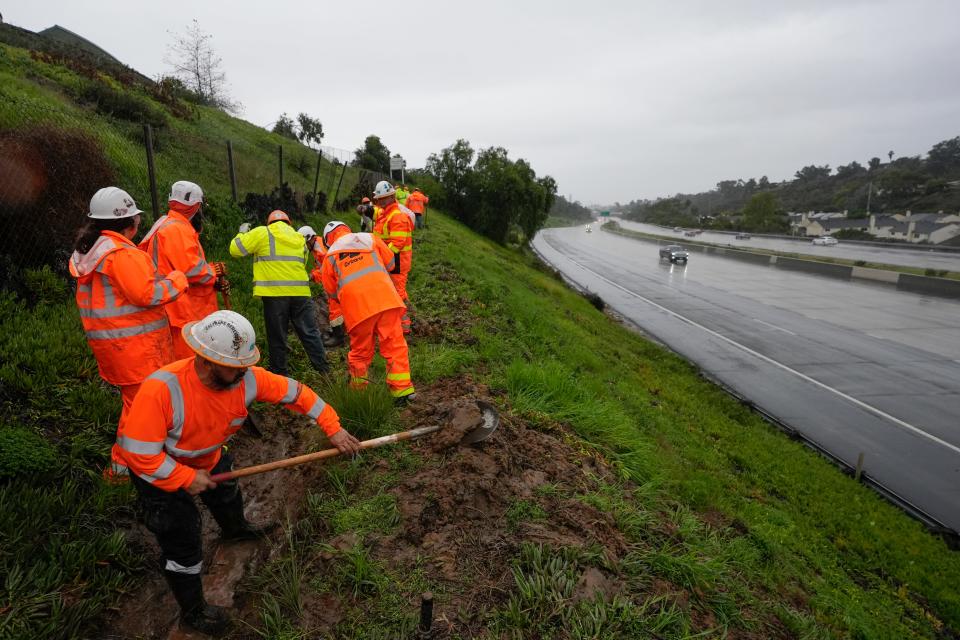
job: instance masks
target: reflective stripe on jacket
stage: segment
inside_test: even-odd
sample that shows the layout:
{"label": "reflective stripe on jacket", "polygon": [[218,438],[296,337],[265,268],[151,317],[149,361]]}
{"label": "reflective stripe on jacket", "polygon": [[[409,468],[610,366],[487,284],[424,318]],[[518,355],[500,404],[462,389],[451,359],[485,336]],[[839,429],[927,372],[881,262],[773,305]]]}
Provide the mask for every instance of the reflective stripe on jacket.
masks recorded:
{"label": "reflective stripe on jacket", "polygon": [[412,251],[412,239],[414,224],[412,212],[408,214],[409,210],[396,203],[391,203],[381,211],[374,225],[374,234],[385,242],[394,253],[399,253],[403,251]]}
{"label": "reflective stripe on jacket", "polygon": [[392,308],[404,308],[403,304],[388,274],[397,258],[384,242],[370,233],[348,233],[336,240],[328,250],[321,271],[322,282],[329,299],[338,301],[347,331],[372,316]]}
{"label": "reflective stripe on jacket", "polygon": [[166,278],[158,274],[151,259],[123,235],[110,231],[104,231],[87,254],[74,253],[69,262],[70,274],[77,279],[76,301],[88,342],[97,361],[101,377],[109,383],[120,386],[138,384],[153,371],[171,362],[174,354],[164,305],[179,298],[187,288],[187,280],[183,273],[174,270]]}
{"label": "reflective stripe on jacket", "polygon": [[211,470],[219,459],[222,445],[241,427],[253,402],[260,401],[286,405],[288,409],[314,419],[329,437],[341,429],[337,412],[308,387],[293,379],[271,373],[260,367],[249,367],[240,383],[229,389],[215,391],[202,383],[195,369],[194,358],[176,361],[153,373],[143,383],[124,422],[120,425],[112,453],[113,470],[121,474],[126,468],[160,489],[171,491],[187,487],[193,482],[197,469]]}
{"label": "reflective stripe on jacket", "polygon": [[177,269],[186,275],[189,285],[186,295],[165,308],[171,325],[180,328],[189,322],[202,319],[219,308],[214,287],[216,276],[212,267],[205,259],[205,253],[199,239],[199,235],[186,216],[173,208],[156,222],[138,246],[153,258],[159,273],[165,275]]}
{"label": "reflective stripe on jacket", "polygon": [[267,226],[259,226],[245,233],[238,233],[231,242],[229,249],[231,256],[238,257],[252,255],[254,260],[253,271],[254,282],[253,295],[262,297],[295,296],[309,297],[310,293],[306,267],[307,250],[304,237],[283,220],[274,222]]}

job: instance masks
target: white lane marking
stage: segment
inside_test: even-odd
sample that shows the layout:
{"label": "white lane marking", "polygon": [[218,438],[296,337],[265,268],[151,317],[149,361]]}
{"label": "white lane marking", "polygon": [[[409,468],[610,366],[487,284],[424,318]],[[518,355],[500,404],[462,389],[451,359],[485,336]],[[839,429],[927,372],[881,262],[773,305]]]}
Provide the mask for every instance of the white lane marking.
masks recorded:
{"label": "white lane marking", "polygon": [[665,307],[605,277],[565,254],[561,254],[565,258],[604,281],[628,294],[638,298],[657,308],[714,336],[760,359],[795,375],[804,380],[836,395],[880,417],[888,420],[898,426],[944,447],[960,455],[960,448],[898,418],[809,376],[750,348],[738,342]]}
{"label": "white lane marking", "polygon": [[752,318],[754,321],[769,327],[773,329],[777,330],[796,336],[797,334],[791,331],[770,323],[764,321],[758,318]]}

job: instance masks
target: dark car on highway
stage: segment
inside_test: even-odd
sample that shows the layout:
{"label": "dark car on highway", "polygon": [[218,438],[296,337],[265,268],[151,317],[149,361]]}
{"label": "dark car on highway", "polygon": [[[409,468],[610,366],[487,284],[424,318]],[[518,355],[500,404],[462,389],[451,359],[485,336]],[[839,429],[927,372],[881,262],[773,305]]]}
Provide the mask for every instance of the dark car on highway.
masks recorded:
{"label": "dark car on highway", "polygon": [[688,258],[688,253],[681,245],[667,245],[660,248],[659,252],[660,258],[667,258],[671,263],[680,262],[686,263]]}

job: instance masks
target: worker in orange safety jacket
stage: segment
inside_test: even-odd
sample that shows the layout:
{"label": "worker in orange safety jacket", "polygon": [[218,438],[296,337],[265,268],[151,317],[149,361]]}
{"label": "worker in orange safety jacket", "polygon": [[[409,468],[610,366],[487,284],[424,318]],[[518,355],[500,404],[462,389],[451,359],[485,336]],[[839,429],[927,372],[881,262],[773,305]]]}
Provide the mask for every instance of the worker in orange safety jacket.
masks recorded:
{"label": "worker in orange safety jacket", "polygon": [[374,356],[374,337],[378,337],[380,352],[387,362],[386,382],[391,394],[398,403],[406,403],[414,398],[415,390],[411,381],[407,343],[404,338],[400,321],[404,311],[404,306],[388,276],[389,269],[397,259],[396,254],[381,240],[372,234],[352,233],[344,222],[332,221],[325,226],[322,240],[328,251],[321,270],[322,283],[329,299],[339,301],[350,342],[348,364],[351,387],[358,389],[365,388],[368,383],[366,375]]}
{"label": "worker in orange safety jacket", "polygon": [[163,276],[158,274],[152,260],[132,242],[139,226],[141,212],[127,192],[115,187],[107,187],[97,191],[91,200],[88,215],[90,221],[79,231],[69,266],[70,274],[77,279],[76,301],[88,342],[97,361],[100,375],[105,381],[120,388],[123,409],[121,415],[123,421],[143,380],[155,370],[173,361],[175,356],[164,306],[178,299],[187,289],[187,280],[182,272],[174,270]]}
{"label": "worker in orange safety jacket", "polygon": [[169,209],[166,215],[159,218],[140,243],[140,247],[152,257],[160,274],[166,274],[177,269],[185,274],[190,285],[187,294],[166,308],[177,358],[191,357],[193,353],[183,340],[181,330],[187,323],[198,320],[218,309],[216,291],[223,286],[223,263],[207,263],[199,237],[203,219],[203,191],[197,184],[186,181],[177,181],[172,186],[168,201]]}
{"label": "worker in orange safety jacket", "polygon": [[234,311],[220,310],[183,327],[183,337],[195,355],[158,369],[144,381],[126,420],[120,428],[111,454],[116,473],[128,469],[139,498],[147,528],[154,533],[162,553],[163,572],[181,609],[181,621],[187,626],[208,634],[220,634],[230,625],[225,609],[206,604],[201,580],[203,555],[201,538],[202,522],[194,497],[199,496],[209,509],[227,540],[262,539],[276,524],[254,525],[246,520],[241,492],[237,480],[214,482],[210,476],[231,470],[233,462],[223,445],[241,427],[254,400],[279,404],[315,420],[339,452],[352,455],[360,450],[360,442],[340,426],[339,415],[305,384],[255,366],[260,357],[253,327],[247,319]]}
{"label": "worker in orange safety jacket", "polygon": [[412,193],[406,199],[406,205],[415,215],[415,229],[423,229],[425,226],[425,218],[426,206],[430,199],[422,192],[420,188],[415,187]]}
{"label": "worker in orange safety jacket", "polygon": [[[346,337],[343,322],[342,310],[337,300],[327,298],[329,330],[323,334],[323,343],[325,347],[330,348],[338,347],[343,345]],[[314,259],[314,267],[310,273],[311,280],[316,283],[321,284],[321,268],[327,252],[312,226],[306,225],[299,228],[298,232],[304,236],[307,247]]]}
{"label": "worker in orange safety jacket", "polygon": [[414,215],[410,210],[398,203],[395,196],[395,189],[386,181],[379,181],[376,186],[373,195],[373,202],[381,209],[374,223],[374,234],[384,241],[393,253],[399,258],[390,272],[390,277],[405,307],[405,312],[401,319],[403,334],[411,333],[411,307],[406,286],[409,273],[412,266]]}

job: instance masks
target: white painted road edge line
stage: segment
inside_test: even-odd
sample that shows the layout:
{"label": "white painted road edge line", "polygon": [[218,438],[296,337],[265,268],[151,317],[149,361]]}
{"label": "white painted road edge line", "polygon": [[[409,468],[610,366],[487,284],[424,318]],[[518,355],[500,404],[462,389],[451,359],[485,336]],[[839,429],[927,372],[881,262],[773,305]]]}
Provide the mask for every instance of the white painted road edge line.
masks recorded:
{"label": "white painted road edge line", "polygon": [[754,321],[769,327],[773,329],[787,333],[796,336],[797,334],[791,331],[770,323],[769,323],[758,318],[752,318]]}
{"label": "white painted road edge line", "polygon": [[793,374],[806,381],[832,393],[880,417],[888,420],[904,429],[960,454],[960,448],[877,408],[817,380],[713,330],[665,307],[607,278],[565,254],[560,253],[563,257],[593,275],[628,294],[640,299],[664,312],[700,329],[762,360]]}

